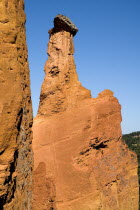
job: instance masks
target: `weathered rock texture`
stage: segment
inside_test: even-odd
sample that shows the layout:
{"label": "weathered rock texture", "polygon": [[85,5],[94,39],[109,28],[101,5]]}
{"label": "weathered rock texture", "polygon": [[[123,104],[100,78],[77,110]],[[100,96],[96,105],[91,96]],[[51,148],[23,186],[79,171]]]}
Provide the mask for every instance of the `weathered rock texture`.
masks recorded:
{"label": "weathered rock texture", "polygon": [[73,31],[64,29],[68,28],[64,26],[56,26],[50,32],[50,39],[48,47],[48,59],[45,66],[45,71],[46,75],[41,89],[40,104],[37,117],[34,119],[33,134],[34,164],[34,187],[33,191],[34,203],[33,210],[53,209],[62,210],[95,210],[99,209],[106,210],[138,210],[138,189],[137,160],[136,155],[130,151],[122,140],[121,129],[120,125],[121,121],[121,108],[117,100],[113,95],[112,91],[106,90],[99,94],[97,98],[91,98],[90,91],[81,86],[76,73],[73,55],[74,51],[73,44]]}
{"label": "weathered rock texture", "polygon": [[31,178],[32,162],[31,139],[32,113],[30,93],[30,89],[29,72],[27,58],[27,51],[25,33],[25,23],[24,4],[23,0],[1,0],[0,3],[0,209],[11,210],[24,210],[31,209],[31,185],[32,183]]}

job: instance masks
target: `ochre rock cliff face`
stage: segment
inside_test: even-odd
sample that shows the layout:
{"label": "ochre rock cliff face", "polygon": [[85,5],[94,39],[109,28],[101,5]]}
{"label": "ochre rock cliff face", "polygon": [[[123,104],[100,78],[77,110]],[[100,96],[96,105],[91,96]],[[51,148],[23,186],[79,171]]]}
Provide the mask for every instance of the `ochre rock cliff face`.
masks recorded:
{"label": "ochre rock cliff face", "polygon": [[77,32],[70,20],[58,15],[56,23],[54,28],[50,30],[50,39],[48,47],[48,60],[45,66],[45,71],[46,75],[42,86],[38,116],[34,119],[33,134],[34,165],[33,208],[35,210],[48,210],[52,209],[63,210],[95,210],[99,209],[106,210],[138,210],[138,189],[137,160],[136,155],[130,151],[122,140],[121,129],[120,125],[121,121],[121,108],[118,101],[110,90],[105,90],[99,94],[97,98],[91,98],[90,92],[82,86],[78,80],[75,67],[73,55],[74,51],[73,46],[73,37]]}
{"label": "ochre rock cliff face", "polygon": [[0,209],[9,210],[24,210],[31,209],[31,178],[32,162],[31,139],[32,113],[30,93],[30,89],[29,72],[27,58],[27,53],[25,33],[25,23],[24,4],[23,0],[1,0],[0,3]]}

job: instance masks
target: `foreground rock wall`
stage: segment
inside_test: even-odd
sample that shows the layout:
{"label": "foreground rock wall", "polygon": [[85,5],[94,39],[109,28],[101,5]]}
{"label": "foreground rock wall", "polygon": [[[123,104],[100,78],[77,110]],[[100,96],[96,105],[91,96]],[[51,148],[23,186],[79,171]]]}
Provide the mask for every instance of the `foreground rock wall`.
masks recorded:
{"label": "foreground rock wall", "polygon": [[31,177],[32,163],[31,139],[32,137],[31,131],[32,121],[32,114],[30,89],[29,71],[27,57],[27,51],[25,33],[25,23],[24,4],[23,0],[1,0],[0,3],[0,209],[15,209],[31,209],[31,187],[32,181]]}
{"label": "foreground rock wall", "polygon": [[50,35],[50,39],[48,47],[48,59],[45,68],[46,75],[41,89],[40,104],[38,114],[34,120],[33,133],[34,167],[34,178],[33,195],[34,201],[33,210],[53,209],[62,210],[95,210],[99,209],[106,210],[120,210],[129,209],[138,210],[138,189],[137,160],[136,155],[130,151],[122,140],[121,127],[120,128],[121,118],[121,108],[117,100],[113,95],[112,91],[106,90],[99,94],[97,98],[91,98],[89,91],[80,85],[76,72],[73,55],[74,51],[73,46],[73,37],[77,31],[69,19],[60,15],[56,17],[54,23],[55,27],[49,31]]}

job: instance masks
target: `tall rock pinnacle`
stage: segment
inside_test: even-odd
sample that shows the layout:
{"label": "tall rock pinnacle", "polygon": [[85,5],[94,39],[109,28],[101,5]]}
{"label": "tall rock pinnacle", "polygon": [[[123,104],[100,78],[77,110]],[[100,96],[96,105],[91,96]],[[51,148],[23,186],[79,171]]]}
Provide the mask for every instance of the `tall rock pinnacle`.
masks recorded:
{"label": "tall rock pinnacle", "polygon": [[138,210],[138,188],[137,159],[135,153],[129,150],[122,140],[121,127],[121,108],[117,99],[113,96],[113,92],[109,90],[105,90],[99,94],[97,98],[91,98],[90,91],[81,86],[76,73],[73,55],[74,51],[73,42],[73,37],[76,33],[77,29],[67,17],[59,15],[54,19],[54,28],[49,31],[50,37],[48,48],[48,59],[45,66],[45,71],[46,75],[41,89],[40,104],[38,114],[34,121],[33,134],[34,167],[33,210],[53,209],[62,210],[125,210]]}
{"label": "tall rock pinnacle", "polygon": [[45,66],[45,71],[46,75],[42,86],[40,98],[40,104],[38,114],[47,116],[51,115],[55,113],[61,112],[74,106],[81,100],[90,97],[90,91],[81,86],[80,82],[78,81],[78,77],[76,71],[73,54],[74,54],[73,36],[75,35],[78,30],[74,25],[67,17],[58,14],[54,20],[54,28],[49,31],[50,35],[50,40],[48,46],[48,59]]}
{"label": "tall rock pinnacle", "polygon": [[1,0],[0,3],[0,210],[32,210],[31,204],[32,168],[32,151],[31,147],[32,137],[31,129],[32,123],[32,113],[30,89],[29,71],[27,57],[27,52],[25,32],[25,25],[24,0]]}

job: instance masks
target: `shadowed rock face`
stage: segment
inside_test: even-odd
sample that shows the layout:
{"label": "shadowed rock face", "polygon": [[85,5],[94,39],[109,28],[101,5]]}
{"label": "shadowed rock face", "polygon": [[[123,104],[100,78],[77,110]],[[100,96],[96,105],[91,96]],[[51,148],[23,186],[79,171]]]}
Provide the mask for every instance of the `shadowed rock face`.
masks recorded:
{"label": "shadowed rock face", "polygon": [[31,187],[32,181],[31,177],[32,163],[31,138],[32,114],[30,90],[29,71],[27,59],[27,51],[25,33],[25,22],[24,5],[23,0],[1,0],[0,3],[0,209],[4,209],[9,210],[14,209],[31,209]]}
{"label": "shadowed rock face", "polygon": [[[109,90],[105,90],[99,94],[97,98],[91,98],[90,91],[81,86],[77,75],[73,56],[74,52],[73,41],[73,33],[63,30],[59,30],[55,33],[51,33],[48,48],[48,59],[45,65],[45,71],[46,75],[41,89],[40,104],[37,117],[34,119],[33,134],[34,166],[34,188],[33,193],[34,201],[33,210],[51,209],[64,210],[85,210],[89,209],[94,210],[100,209],[105,210],[120,210],[129,209],[138,210],[138,189],[137,160],[136,155],[130,151],[122,140],[121,127],[120,128],[121,118],[121,108],[117,99],[113,96],[113,92]],[[57,23],[55,27],[59,27]],[[42,191],[42,196],[39,195]]]}

